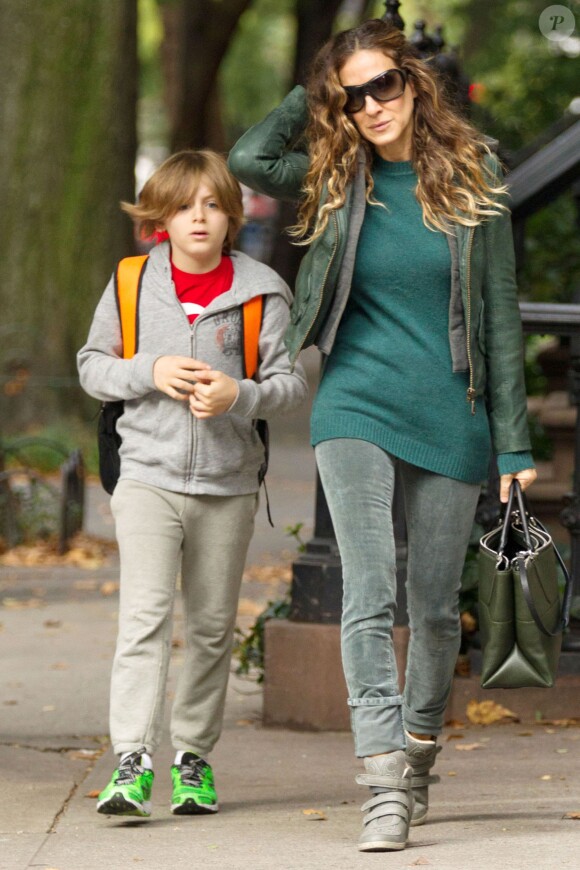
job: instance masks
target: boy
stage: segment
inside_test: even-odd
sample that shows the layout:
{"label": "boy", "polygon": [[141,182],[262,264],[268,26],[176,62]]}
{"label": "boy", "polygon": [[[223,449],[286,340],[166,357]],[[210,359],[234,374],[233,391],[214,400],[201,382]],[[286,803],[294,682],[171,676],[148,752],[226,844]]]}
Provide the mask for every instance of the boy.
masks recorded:
{"label": "boy", "polygon": [[[304,399],[307,389],[302,368],[292,371],[282,340],[289,318],[290,290],[272,270],[231,248],[243,221],[241,190],[222,158],[211,151],[184,151],[167,159],[144,186],[138,205],[121,204],[137,222],[142,236],[164,238],[150,253],[142,280],[138,321],[138,351],[132,359],[123,359],[121,334],[113,278],[97,307],[86,345],[77,354],[82,388],[101,401],[124,400],[124,411],[116,426],[121,439],[121,473],[111,501],[121,562],[119,631],[111,681],[110,729],[113,749],[121,758],[109,784],[98,797],[97,811],[107,814],[149,816],[153,774],[151,757],[159,743],[171,643],[172,617],[176,579],[180,566],[187,650],[172,709],[171,736],[176,755],[171,771],[173,782],[172,812],[176,814],[216,813],[218,805],[211,767],[206,760],[221,731],[239,589],[258,499],[258,475],[265,451],[256,431],[255,420],[293,409]],[[259,366],[255,380],[244,379],[242,308],[248,298],[263,296],[263,314],[259,340]]]}

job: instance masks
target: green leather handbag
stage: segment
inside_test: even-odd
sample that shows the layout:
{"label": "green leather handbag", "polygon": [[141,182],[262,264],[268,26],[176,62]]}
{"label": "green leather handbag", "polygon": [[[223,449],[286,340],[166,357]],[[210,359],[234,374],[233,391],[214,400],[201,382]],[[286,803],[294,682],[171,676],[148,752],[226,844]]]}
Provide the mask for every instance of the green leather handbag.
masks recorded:
{"label": "green leather handbag", "polygon": [[[482,661],[481,686],[487,688],[552,687],[555,680],[563,633],[568,624],[572,589],[569,573],[548,532],[538,519],[531,516],[518,481],[513,480],[504,517],[498,526],[481,538],[479,554],[479,627],[483,654]],[[559,589],[558,566],[562,572],[565,583],[563,597]]]}

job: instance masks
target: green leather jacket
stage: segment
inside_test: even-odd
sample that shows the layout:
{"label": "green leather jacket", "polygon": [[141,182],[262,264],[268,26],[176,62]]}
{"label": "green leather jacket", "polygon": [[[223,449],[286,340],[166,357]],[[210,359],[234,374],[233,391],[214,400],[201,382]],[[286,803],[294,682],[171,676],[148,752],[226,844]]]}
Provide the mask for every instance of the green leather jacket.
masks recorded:
{"label": "green leather jacket", "polygon": [[[466,398],[475,413],[478,401],[485,401],[489,417],[494,453],[498,454],[530,451],[526,396],[523,373],[523,342],[515,276],[515,264],[510,215],[505,212],[474,227],[452,224],[447,236],[450,248],[452,282],[449,315],[449,341],[454,371],[469,371],[469,387]],[[315,344],[326,354],[330,353],[338,325],[347,301],[358,235],[364,214],[364,159],[361,155],[358,176],[348,189],[344,206],[332,212],[326,229],[307,250],[298,273],[290,325],[284,338],[293,363],[304,347]],[[303,136],[307,120],[307,109],[304,89],[298,85],[264,120],[247,131],[235,145],[229,156],[229,168],[243,182],[255,190],[279,199],[299,200],[308,163]],[[495,158],[485,157],[492,169],[500,179],[501,171]]]}

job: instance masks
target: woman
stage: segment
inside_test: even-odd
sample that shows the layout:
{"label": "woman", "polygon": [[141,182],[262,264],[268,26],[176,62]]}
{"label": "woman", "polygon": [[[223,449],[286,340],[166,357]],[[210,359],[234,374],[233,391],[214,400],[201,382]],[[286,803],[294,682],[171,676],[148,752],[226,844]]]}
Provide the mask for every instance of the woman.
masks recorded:
{"label": "woman", "polygon": [[[460,642],[458,598],[462,568],[481,484],[486,478],[492,449],[498,461],[503,502],[514,476],[525,489],[535,478],[527,428],[520,325],[509,214],[499,165],[487,139],[451,109],[439,90],[433,70],[418,58],[401,33],[378,19],[333,38],[318,54],[307,91],[296,87],[276,110],[242,137],[230,154],[230,167],[243,182],[269,195],[300,200],[298,224],[292,231],[310,247],[301,265],[286,343],[293,359],[304,346],[315,342],[326,358],[312,417],[312,440],[342,559],[344,583],[342,650],[356,752],[366,768],[356,781],[371,788],[359,847],[360,851],[398,850],[405,847],[410,825],[426,822],[430,777]],[[391,513],[395,467],[399,466],[405,497],[408,533],[407,598],[411,631],[404,694],[400,694],[391,634],[396,600],[395,550]]]}

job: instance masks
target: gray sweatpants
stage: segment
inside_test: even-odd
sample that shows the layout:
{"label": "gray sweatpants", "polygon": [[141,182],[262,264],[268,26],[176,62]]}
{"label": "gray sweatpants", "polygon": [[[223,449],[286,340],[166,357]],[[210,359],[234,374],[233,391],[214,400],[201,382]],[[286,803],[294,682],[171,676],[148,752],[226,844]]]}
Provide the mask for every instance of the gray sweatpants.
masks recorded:
{"label": "gray sweatpants", "polygon": [[185,658],[178,682],[171,718],[171,736],[173,747],[206,756],[220,737],[240,585],[258,501],[257,493],[237,496],[186,495],[167,491],[136,481],[120,480],[111,499],[121,563],[119,630],[111,680],[110,731],[115,753],[134,751],[144,745],[150,754],[159,746],[171,646],[174,600],[177,576],[180,568],[185,627]]}

